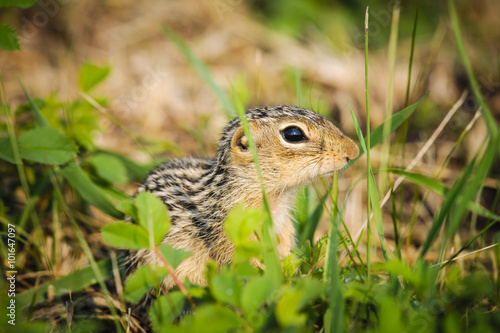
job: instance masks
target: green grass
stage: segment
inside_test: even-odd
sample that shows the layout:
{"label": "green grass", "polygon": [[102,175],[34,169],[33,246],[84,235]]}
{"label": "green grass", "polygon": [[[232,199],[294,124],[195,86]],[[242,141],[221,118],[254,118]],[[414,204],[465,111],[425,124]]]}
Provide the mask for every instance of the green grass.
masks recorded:
{"label": "green grass", "polygon": [[[418,171],[410,171],[390,161],[391,135],[401,128],[402,134],[395,140],[405,146],[410,115],[417,118],[420,106],[426,103],[427,94],[409,106],[410,79],[418,18],[415,12],[404,110],[392,114],[392,101],[388,101],[388,112],[382,125],[371,130],[369,100],[369,44],[368,28],[365,37],[365,116],[349,107],[360,144],[360,157],[348,164],[361,174],[349,190],[339,193],[339,182],[344,170],[335,173],[333,183],[304,189],[298,198],[296,211],[298,244],[293,254],[280,262],[277,255],[271,215],[262,180],[264,211],[236,208],[225,227],[236,248],[236,258],[232,264],[219,270],[211,264],[206,270],[210,287],[204,288],[179,280],[180,290],[161,296],[154,302],[150,312],[154,328],[161,332],[228,331],[238,332],[299,331],[336,332],[458,332],[470,331],[493,332],[500,324],[499,302],[500,284],[493,267],[500,264],[499,235],[489,235],[500,219],[493,207],[482,207],[479,198],[499,156],[498,126],[481,94],[465,49],[454,2],[449,0],[451,23],[459,53],[488,129],[488,144],[476,151],[473,160],[460,171],[454,181],[445,183],[441,178],[455,151],[460,150],[470,129],[463,130],[439,171],[431,175]],[[125,283],[123,299],[140,299],[145,292],[159,284],[156,274],[164,274],[190,254],[160,245],[155,220],[162,221],[166,217],[160,206],[141,197],[132,202],[120,188],[121,181],[141,181],[149,167],[139,165],[117,153],[91,149],[53,116],[45,117],[41,110],[52,102],[51,98],[33,100],[23,85],[32,119],[29,125],[16,125],[17,110],[13,113],[2,88],[3,117],[7,120],[0,142],[1,177],[16,179],[26,203],[17,210],[6,211],[4,202],[0,207],[1,225],[15,224],[19,271],[48,274],[40,280],[25,278],[16,300],[29,309],[46,298],[50,289],[54,287],[56,299],[70,291],[75,297],[86,288],[97,283],[107,298],[115,331],[128,331],[127,322],[120,319],[110,299],[118,297],[104,285],[107,279],[117,278],[115,265],[108,259],[97,260],[110,249],[103,244],[96,246],[95,237],[99,231],[89,213],[90,208],[97,209],[110,220],[121,220],[126,212],[140,222],[129,229],[125,223],[104,228],[101,235],[109,245],[119,248],[151,248],[161,256],[164,266],[145,268]],[[240,117],[261,179],[257,150],[244,115],[244,102],[250,95],[243,84],[229,94],[221,88],[208,69],[172,30],[165,28],[164,32],[216,96],[228,117]],[[22,154],[19,137],[35,127],[47,127],[64,134],[52,136],[48,145],[34,152],[47,157],[47,147],[60,147],[67,140],[76,140],[79,149],[65,161],[35,163]],[[101,106],[90,90],[108,75],[109,70],[87,65],[82,68],[79,81],[86,92],[64,106],[85,105],[87,113],[102,113]],[[366,227],[357,238],[347,229],[345,219],[347,203],[353,187],[366,186]],[[408,256],[417,218],[431,192],[442,200],[423,235],[417,258]],[[58,277],[58,268],[65,263],[61,256],[64,248],[56,241],[71,238],[76,251],[91,264]],[[45,332],[53,328],[53,324],[28,322],[20,313],[18,329],[34,332]],[[98,157],[99,153],[112,160],[121,177],[111,177]],[[303,103],[302,72],[295,68],[295,88],[298,105]],[[374,165],[370,151],[380,144],[386,144],[381,166]],[[323,219],[329,222],[329,235],[318,240],[314,237]],[[391,63],[388,75],[393,76],[394,54],[398,40],[394,31],[390,45]],[[253,256],[264,260],[266,268],[262,271],[248,263]],[[381,207],[381,196],[389,187],[391,207]],[[457,261],[465,250],[470,250],[477,258]],[[405,187],[394,187],[394,176],[405,177]],[[184,307],[192,311],[179,322],[174,320]],[[261,244],[247,238],[252,232],[263,236]],[[403,192],[413,190],[414,197],[403,201]],[[57,329],[71,331],[67,323],[60,323]],[[403,220],[405,207],[412,211],[408,220]],[[3,243],[0,252],[4,260],[7,255],[7,248]],[[358,117],[366,121],[365,134],[358,122]],[[95,129],[88,123],[83,130],[90,132]],[[392,232],[384,231],[384,225],[392,225]],[[3,292],[0,302],[6,305],[7,298]],[[138,140],[134,140],[139,150],[144,149]],[[50,238],[54,241],[49,248],[45,240]],[[376,182],[375,174],[385,174]],[[474,228],[465,225],[474,220]],[[498,193],[493,204],[499,205]],[[487,222],[477,223],[478,216]],[[390,29],[397,29],[397,20]],[[491,256],[480,256],[487,251]]]}

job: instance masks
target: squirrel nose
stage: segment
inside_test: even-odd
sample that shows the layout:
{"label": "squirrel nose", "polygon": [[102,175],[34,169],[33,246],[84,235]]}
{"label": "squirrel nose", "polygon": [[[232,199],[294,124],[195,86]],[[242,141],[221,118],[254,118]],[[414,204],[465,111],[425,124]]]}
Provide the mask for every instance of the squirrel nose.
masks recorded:
{"label": "squirrel nose", "polygon": [[350,160],[355,159],[359,154],[359,149],[357,145],[350,139],[346,137],[346,139],[344,143],[344,149],[345,155],[347,162]]}

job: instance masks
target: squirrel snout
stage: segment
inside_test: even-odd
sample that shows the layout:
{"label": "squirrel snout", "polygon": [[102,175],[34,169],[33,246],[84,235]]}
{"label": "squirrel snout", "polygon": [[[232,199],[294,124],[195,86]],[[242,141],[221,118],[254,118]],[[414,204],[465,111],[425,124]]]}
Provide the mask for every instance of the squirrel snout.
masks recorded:
{"label": "squirrel snout", "polygon": [[351,139],[347,138],[345,139],[347,139],[344,143],[344,147],[345,157],[347,161],[347,162],[358,157],[359,153],[359,149],[358,147]]}

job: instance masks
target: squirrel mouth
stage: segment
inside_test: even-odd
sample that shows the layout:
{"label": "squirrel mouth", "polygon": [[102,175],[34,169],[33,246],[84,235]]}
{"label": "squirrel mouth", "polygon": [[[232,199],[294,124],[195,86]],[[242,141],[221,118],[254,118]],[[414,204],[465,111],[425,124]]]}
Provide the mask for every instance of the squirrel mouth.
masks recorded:
{"label": "squirrel mouth", "polygon": [[324,172],[320,173],[320,176],[325,177],[329,177],[333,176],[336,171],[339,171],[345,169],[347,165],[347,163],[345,163],[342,165],[337,167],[333,167],[333,168]]}
{"label": "squirrel mouth", "polygon": [[322,177],[332,177],[337,169],[333,169],[333,170],[328,171],[321,174],[319,175]]}

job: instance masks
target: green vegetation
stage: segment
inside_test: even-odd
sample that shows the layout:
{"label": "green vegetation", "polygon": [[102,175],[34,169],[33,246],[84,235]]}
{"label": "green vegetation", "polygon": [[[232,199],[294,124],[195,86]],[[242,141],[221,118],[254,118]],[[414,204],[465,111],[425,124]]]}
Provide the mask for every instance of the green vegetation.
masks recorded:
{"label": "green vegetation", "polygon": [[[494,116],[483,99],[463,45],[462,34],[453,1],[448,0],[451,22],[461,58],[486,124],[488,144],[479,148],[471,161],[459,174],[451,186],[418,172],[398,168],[386,160],[384,170],[371,168],[370,150],[381,144],[390,149],[390,135],[396,133],[405,140],[410,118],[426,103],[427,93],[414,103],[395,113],[372,131],[368,120],[365,136],[351,107],[351,113],[360,144],[360,157],[349,162],[349,167],[359,162],[364,153],[368,161],[362,178],[366,183],[368,220],[366,228],[366,252],[360,251],[362,236],[357,237],[344,229],[347,197],[339,197],[338,172],[330,185],[323,180],[323,188],[307,188],[298,196],[295,213],[298,247],[280,263],[275,250],[275,241],[267,199],[262,210],[236,207],[225,221],[225,230],[235,245],[234,262],[218,270],[213,264],[207,267],[208,287],[203,288],[181,280],[174,291],[156,298],[148,313],[154,329],[161,332],[402,332],[496,332],[500,324],[499,235],[487,235],[500,220],[494,209],[499,203],[499,181],[492,207],[482,207],[478,199],[500,154],[500,137]],[[32,307],[46,298],[50,288],[56,298],[70,292],[77,293],[97,283],[106,296],[116,331],[127,332],[127,323],[119,320],[105,281],[115,277],[116,259],[113,249],[151,249],[163,264],[140,267],[124,283],[123,302],[138,302],[150,289],[158,289],[162,279],[173,271],[190,253],[160,243],[170,227],[168,212],[160,199],[149,193],[141,193],[132,200],[124,191],[123,184],[142,180],[152,166],[138,164],[121,154],[101,149],[94,142],[93,133],[100,130],[98,105],[106,106],[107,99],[93,95],[94,88],[112,73],[111,67],[87,63],[81,66],[78,82],[82,95],[74,100],[62,101],[55,95],[33,99],[22,84],[28,103],[12,110],[2,87],[0,135],[0,174],[3,190],[12,191],[12,202],[0,202],[0,221],[3,226],[15,225],[16,257],[22,269],[49,275],[42,284],[34,278],[21,281],[24,290],[16,295],[18,312],[15,330],[35,332],[62,331],[97,331],[101,324],[97,319],[91,326],[85,321],[57,325],[28,320]],[[407,205],[414,214],[421,207],[418,199],[401,203],[392,176],[402,176],[416,191],[431,191],[443,199],[426,232],[416,260],[404,259],[402,239],[412,239],[401,233],[400,211]],[[241,117],[257,167],[259,159],[242,111],[251,94],[243,83],[236,82],[230,95],[218,85],[206,66],[170,28],[163,30],[219,100],[228,117]],[[64,237],[74,237],[76,249],[89,264],[61,277],[54,273],[63,260],[57,241]],[[374,176],[383,172],[387,174],[382,188],[389,188],[395,244],[386,239],[381,204],[383,196]],[[492,247],[490,259],[477,259],[466,267],[454,261],[463,251],[478,243],[480,248]],[[463,236],[464,222],[480,216],[488,222]],[[321,219],[330,221],[329,235],[316,240],[314,236]],[[294,82],[299,105],[303,97],[301,73],[297,68]],[[90,211],[111,222],[99,225],[84,215]],[[7,262],[9,250],[7,242],[1,242],[0,255]],[[302,14],[317,13],[320,1],[314,1]],[[365,69],[368,82],[369,39],[366,35]],[[265,264],[265,271],[249,263],[253,257]],[[366,88],[366,119],[370,120],[368,84]],[[140,148],[149,153],[144,141],[133,138]],[[1,293],[0,306],[7,306],[6,293]],[[90,237],[98,231],[105,244]],[[274,24],[281,25],[289,20],[280,16]],[[138,224],[122,222],[126,214]],[[347,255],[347,260],[340,260],[340,253]],[[259,241],[249,238],[254,233]],[[178,320],[185,309],[189,312]],[[19,186],[23,192],[13,192]]]}
{"label": "green vegetation", "polygon": [[[19,38],[15,30],[9,25],[4,23],[0,23],[0,49],[11,51],[16,51],[21,49],[20,45]],[[31,7],[37,0],[5,0],[0,3],[0,8],[16,7],[25,8]]]}

